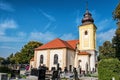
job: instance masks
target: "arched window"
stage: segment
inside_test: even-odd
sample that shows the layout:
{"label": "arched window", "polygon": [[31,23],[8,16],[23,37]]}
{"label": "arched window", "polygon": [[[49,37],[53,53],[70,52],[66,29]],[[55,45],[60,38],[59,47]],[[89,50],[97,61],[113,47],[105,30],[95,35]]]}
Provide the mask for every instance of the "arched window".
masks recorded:
{"label": "arched window", "polygon": [[54,56],[54,64],[58,64],[58,55],[56,53]]}
{"label": "arched window", "polygon": [[40,63],[43,64],[43,55],[40,55]]}
{"label": "arched window", "polygon": [[88,31],[84,31],[86,32],[83,34],[88,35]]}

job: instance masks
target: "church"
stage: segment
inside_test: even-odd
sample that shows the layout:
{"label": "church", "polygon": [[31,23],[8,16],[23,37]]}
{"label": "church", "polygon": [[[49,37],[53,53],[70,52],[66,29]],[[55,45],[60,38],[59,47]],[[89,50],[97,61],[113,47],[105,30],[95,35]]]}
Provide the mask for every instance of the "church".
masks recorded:
{"label": "church", "polygon": [[94,18],[93,20],[92,15],[87,9],[84,15],[82,20],[81,21],[81,25],[78,27],[79,31],[79,39],[77,40],[69,40],[67,41],[57,38],[39,47],[35,49],[34,54],[34,59],[33,57],[30,61],[30,66],[34,68],[38,68],[41,64],[44,64],[48,69],[49,70],[55,69],[57,68],[57,64],[59,64],[59,65],[62,70],[63,71],[65,67],[69,70],[67,71],[72,71],[74,67],[76,68],[80,68],[82,72],[83,70],[84,72],[91,71],[92,71],[96,69],[97,54],[96,47],[96,30],[97,28],[94,23]]}

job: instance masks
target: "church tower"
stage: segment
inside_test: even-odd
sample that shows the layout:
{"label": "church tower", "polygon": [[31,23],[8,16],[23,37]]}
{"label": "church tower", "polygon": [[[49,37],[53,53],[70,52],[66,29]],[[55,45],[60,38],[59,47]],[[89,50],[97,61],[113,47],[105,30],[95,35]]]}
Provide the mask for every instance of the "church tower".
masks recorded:
{"label": "church tower", "polygon": [[[86,61],[83,62],[82,60],[81,64],[86,65],[84,64],[88,63],[89,72],[90,71],[91,71],[95,70],[96,56],[96,29],[97,29],[94,23],[94,18],[93,20],[92,15],[88,10],[87,8],[86,11],[82,20],[81,21],[82,23],[79,27],[79,45],[78,49],[80,52],[81,54],[83,52],[88,53],[88,58],[82,57],[80,58],[85,58],[83,59],[87,61],[85,62]],[[85,66],[83,67],[85,70]]]}
{"label": "church tower", "polygon": [[91,14],[87,9],[84,15],[84,17],[81,22],[82,22],[82,25],[79,26],[79,44],[80,42],[79,49],[81,51],[82,51],[86,50],[84,51],[89,50],[95,50],[96,48],[96,26],[94,25],[94,21]]}

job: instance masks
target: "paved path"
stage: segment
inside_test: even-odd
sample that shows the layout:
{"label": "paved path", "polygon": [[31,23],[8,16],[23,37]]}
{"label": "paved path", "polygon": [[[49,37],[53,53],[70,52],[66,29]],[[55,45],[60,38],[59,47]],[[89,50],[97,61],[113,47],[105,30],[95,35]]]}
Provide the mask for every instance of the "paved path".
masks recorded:
{"label": "paved path", "polygon": [[81,77],[80,80],[98,80],[98,78],[92,77]]}
{"label": "paved path", "polygon": [[[33,76],[30,76],[25,79],[9,79],[12,80],[37,80],[37,77]],[[81,77],[80,80],[98,80],[98,78],[90,77]],[[71,80],[75,80],[73,79],[68,79]],[[48,80],[50,80],[49,78]],[[47,80],[47,79],[46,78],[46,80]]]}
{"label": "paved path", "polygon": [[9,79],[12,80],[37,80],[39,79],[35,76],[29,76],[25,79]]}

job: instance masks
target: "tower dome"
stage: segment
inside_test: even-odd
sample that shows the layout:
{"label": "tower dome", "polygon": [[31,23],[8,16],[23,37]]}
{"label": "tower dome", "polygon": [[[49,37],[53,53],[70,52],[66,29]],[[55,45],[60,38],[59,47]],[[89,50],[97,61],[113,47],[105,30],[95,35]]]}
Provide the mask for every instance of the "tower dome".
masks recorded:
{"label": "tower dome", "polygon": [[83,18],[81,22],[82,22],[83,26],[85,24],[94,23],[94,18],[93,20],[92,15],[87,9],[86,11]]}

